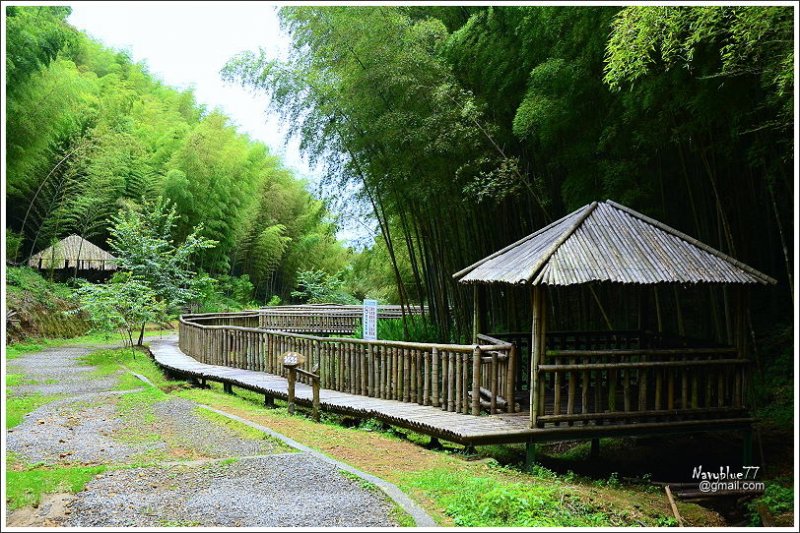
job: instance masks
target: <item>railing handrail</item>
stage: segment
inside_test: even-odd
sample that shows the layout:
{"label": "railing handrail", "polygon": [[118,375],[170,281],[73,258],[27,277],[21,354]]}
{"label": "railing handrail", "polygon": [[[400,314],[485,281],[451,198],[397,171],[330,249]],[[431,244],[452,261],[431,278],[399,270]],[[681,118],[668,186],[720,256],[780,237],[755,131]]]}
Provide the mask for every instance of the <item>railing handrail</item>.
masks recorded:
{"label": "railing handrail", "polygon": [[402,348],[433,349],[465,353],[472,353],[476,346],[482,351],[499,350],[511,349],[512,343],[508,343],[485,345],[477,345],[473,344],[467,345],[443,343],[426,343],[406,341],[371,340],[343,337],[324,337],[299,333],[288,332],[269,328],[251,327],[227,325],[204,325],[195,323],[186,319],[195,315],[182,315],[179,319],[181,323],[211,330],[222,329],[257,332],[262,333],[267,332],[273,334],[295,338],[325,342],[349,342],[357,344],[378,345]]}
{"label": "railing handrail", "polygon": [[[271,373],[279,372],[281,355],[288,351],[297,351],[306,355],[306,360],[292,370],[298,380],[314,383],[316,378],[305,373],[313,363],[321,369],[317,375],[325,388],[365,396],[435,406],[447,411],[477,415],[487,410],[491,413],[502,411],[514,412],[516,407],[513,375],[516,349],[513,343],[489,344],[453,344],[361,339],[348,337],[328,337],[291,332],[291,319],[284,330],[278,320],[274,326],[264,327],[264,322],[257,312],[230,313],[186,314],[179,317],[181,350],[202,362]],[[340,317],[334,317],[331,324],[334,332]]]}
{"label": "railing handrail", "polygon": [[712,347],[708,348],[657,348],[625,349],[613,349],[595,350],[591,349],[577,350],[546,350],[546,355],[552,357],[578,357],[601,356],[616,356],[653,355],[725,355],[734,354],[738,351],[732,347],[725,348]]}

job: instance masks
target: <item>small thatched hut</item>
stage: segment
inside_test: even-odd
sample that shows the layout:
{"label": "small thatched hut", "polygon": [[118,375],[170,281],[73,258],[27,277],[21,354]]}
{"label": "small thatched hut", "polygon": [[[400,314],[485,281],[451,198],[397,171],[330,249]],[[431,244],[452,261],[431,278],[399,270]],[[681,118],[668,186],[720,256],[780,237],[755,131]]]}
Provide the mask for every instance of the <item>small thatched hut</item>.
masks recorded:
{"label": "small thatched hut", "polygon": [[63,269],[112,271],[117,269],[116,258],[111,254],[79,236],[73,234],[32,256],[28,261],[28,265],[33,268],[58,270]]}

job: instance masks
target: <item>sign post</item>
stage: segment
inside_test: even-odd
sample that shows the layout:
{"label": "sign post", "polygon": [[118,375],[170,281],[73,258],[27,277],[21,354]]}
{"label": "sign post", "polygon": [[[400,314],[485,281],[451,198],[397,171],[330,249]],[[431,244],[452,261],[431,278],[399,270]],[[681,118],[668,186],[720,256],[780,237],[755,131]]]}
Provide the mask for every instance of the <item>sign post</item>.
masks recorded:
{"label": "sign post", "polygon": [[377,300],[364,299],[363,304],[362,331],[362,338],[366,340],[377,340],[378,303]]}
{"label": "sign post", "polygon": [[283,365],[288,374],[287,379],[288,388],[287,393],[287,406],[289,415],[294,414],[295,410],[295,386],[297,367],[305,362],[305,358],[302,354],[295,352],[287,352],[283,354]]}

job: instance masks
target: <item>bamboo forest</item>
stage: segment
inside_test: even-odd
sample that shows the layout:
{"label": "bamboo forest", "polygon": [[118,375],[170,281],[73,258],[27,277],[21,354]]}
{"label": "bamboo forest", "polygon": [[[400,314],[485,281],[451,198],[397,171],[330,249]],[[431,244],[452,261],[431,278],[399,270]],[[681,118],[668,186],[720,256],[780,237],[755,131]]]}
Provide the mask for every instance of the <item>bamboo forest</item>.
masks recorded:
{"label": "bamboo forest", "polygon": [[4,91],[5,524],[11,527],[447,527],[796,527],[796,184],[796,6],[786,2],[727,5],[405,5],[230,3],[104,5],[79,1],[53,7],[13,1],[4,7]]}

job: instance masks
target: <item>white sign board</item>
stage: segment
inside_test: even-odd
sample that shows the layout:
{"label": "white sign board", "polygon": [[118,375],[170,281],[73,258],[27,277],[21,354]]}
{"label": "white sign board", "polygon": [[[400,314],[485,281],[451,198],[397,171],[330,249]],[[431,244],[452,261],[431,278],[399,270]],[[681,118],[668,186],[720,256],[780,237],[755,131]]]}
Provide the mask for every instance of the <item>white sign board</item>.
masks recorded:
{"label": "white sign board", "polygon": [[378,303],[377,300],[371,300],[365,299],[363,302],[363,312],[362,323],[363,339],[368,340],[377,340]]}

